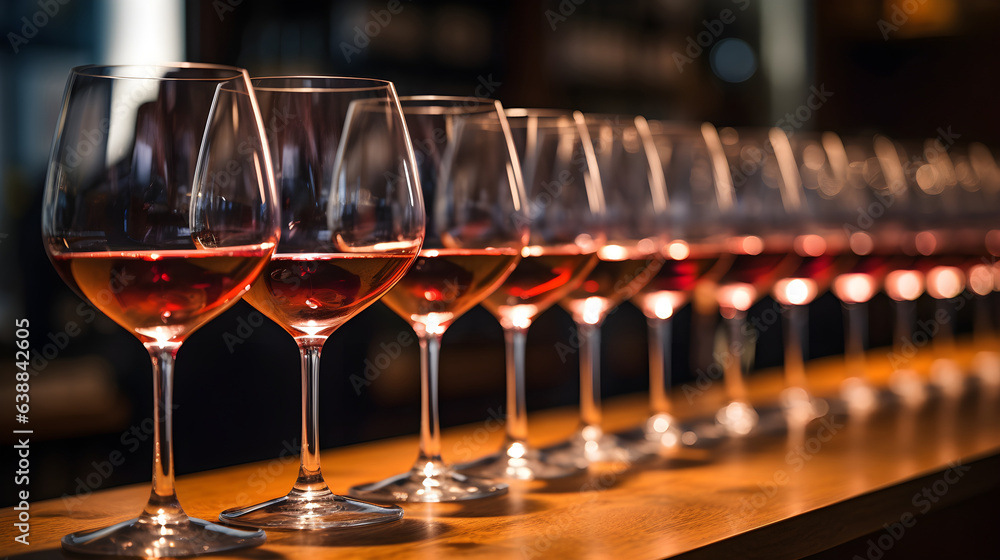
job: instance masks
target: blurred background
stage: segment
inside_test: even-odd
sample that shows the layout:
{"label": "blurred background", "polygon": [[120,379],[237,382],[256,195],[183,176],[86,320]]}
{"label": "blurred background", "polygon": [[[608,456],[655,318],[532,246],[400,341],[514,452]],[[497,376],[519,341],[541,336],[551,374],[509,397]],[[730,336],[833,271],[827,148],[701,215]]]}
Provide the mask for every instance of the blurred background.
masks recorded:
{"label": "blurred background", "polygon": [[[987,61],[1000,50],[1000,4],[989,0],[844,0],[829,3],[788,0],[510,1],[480,2],[384,0],[321,2],[298,0],[9,0],[0,5],[0,199],[0,347],[13,356],[14,319],[29,318],[31,333],[32,500],[149,480],[152,422],[150,362],[144,349],[130,334],[88,307],[68,289],[49,264],[39,239],[41,200],[51,140],[67,75],[72,66],[95,63],[144,63],[183,60],[231,64],[248,68],[252,76],[305,73],[376,77],[394,81],[400,94],[474,95],[500,98],[505,106],[558,107],[726,125],[781,126],[789,132],[831,130],[848,135],[881,132],[897,138],[949,138],[995,145],[1000,138],[1000,105],[994,101],[1000,78]],[[273,457],[298,447],[300,383],[296,345],[281,329],[241,302],[192,336],[180,352],[175,389],[176,468],[180,474]],[[417,432],[419,396],[417,349],[406,323],[378,303],[342,327],[324,348],[320,442],[323,448]],[[502,331],[492,316],[477,307],[447,331],[441,365],[441,417],[444,427],[502,416],[504,397]],[[557,307],[541,316],[528,335],[528,405],[531,410],[576,404],[578,396],[576,339],[570,318]],[[644,391],[648,382],[645,320],[635,308],[625,303],[607,319],[603,347],[604,395]],[[685,310],[677,315],[673,354],[675,382],[682,383],[711,360],[707,343],[692,349],[692,339],[711,341],[715,319]],[[842,309],[829,293],[810,305],[810,358],[843,352]],[[781,324],[761,331],[756,358],[757,368],[781,364]],[[871,304],[871,345],[889,345],[888,303],[881,294]],[[469,459],[493,450],[447,450],[444,458]],[[0,402],[13,402],[13,380],[0,386]],[[767,298],[750,311],[751,318],[776,305]],[[116,450],[125,458],[113,469],[102,468]],[[971,319],[960,315],[960,332]]]}

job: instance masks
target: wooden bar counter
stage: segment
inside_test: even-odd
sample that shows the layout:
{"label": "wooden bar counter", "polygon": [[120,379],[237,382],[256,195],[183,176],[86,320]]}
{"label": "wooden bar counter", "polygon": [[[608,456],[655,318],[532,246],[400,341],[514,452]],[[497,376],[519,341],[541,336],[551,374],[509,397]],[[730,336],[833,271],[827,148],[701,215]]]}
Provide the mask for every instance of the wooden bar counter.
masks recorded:
{"label": "wooden bar counter", "polygon": [[[876,559],[918,542],[946,520],[972,511],[972,503],[996,492],[1000,483],[1000,395],[978,389],[953,402],[938,398],[913,409],[894,405],[863,420],[831,415],[811,423],[805,432],[774,431],[701,448],[686,448],[668,456],[616,466],[561,480],[514,484],[507,496],[461,503],[406,505],[402,522],[373,527],[312,532],[270,532],[263,547],[229,553],[221,557],[274,558],[623,558],[634,560],[661,558],[798,558],[808,556]],[[149,494],[147,483],[99,491],[82,498],[31,503],[30,547],[13,542],[13,509],[4,509],[0,554],[29,558],[70,558],[58,545],[63,534],[105,526],[135,516]],[[296,457],[284,458],[179,477],[176,491],[191,516],[215,520],[221,510],[285,494],[297,474]],[[326,477],[334,492],[406,470],[416,456],[416,437],[405,437],[326,451],[322,458]],[[498,448],[503,426],[491,421],[445,431],[445,458],[458,449],[485,454]],[[570,433],[576,422],[575,409],[533,413],[531,431],[538,444],[554,443]],[[606,403],[606,424],[615,430],[637,425],[646,416],[645,398],[638,394]],[[816,393],[830,392],[843,374],[842,357],[810,363],[808,375]],[[676,395],[679,416],[692,418],[716,407],[721,383],[717,381],[694,401],[700,408],[682,406],[683,394]],[[762,406],[773,400],[781,381],[776,371],[753,377],[752,394]],[[870,353],[869,367],[877,378],[888,375],[885,350]],[[977,545],[996,547],[997,532],[985,532]],[[972,513],[968,522],[996,525],[996,513],[984,520]]]}

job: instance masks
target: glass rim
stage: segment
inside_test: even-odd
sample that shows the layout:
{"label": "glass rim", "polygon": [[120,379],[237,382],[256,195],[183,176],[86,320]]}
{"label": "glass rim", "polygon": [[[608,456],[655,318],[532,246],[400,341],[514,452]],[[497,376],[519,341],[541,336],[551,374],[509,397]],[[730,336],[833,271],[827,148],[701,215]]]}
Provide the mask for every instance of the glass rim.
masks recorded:
{"label": "glass rim", "polygon": [[504,108],[498,99],[468,96],[419,95],[398,97],[403,114],[420,115],[467,115],[489,113],[495,113],[499,116],[504,116]]}
{"label": "glass rim", "polygon": [[[223,82],[243,78],[249,80],[249,73],[243,68],[229,65],[210,63],[182,62],[170,62],[166,63],[108,65],[100,64],[94,64],[78,66],[71,69],[71,74],[95,78],[170,81],[190,81]],[[231,75],[184,77],[155,76],[138,72],[126,72],[106,74],[98,70],[113,70],[122,71],[126,69],[144,69],[177,70],[212,70],[231,73]]]}
{"label": "glass rim", "polygon": [[554,118],[567,117],[571,118],[580,111],[569,109],[515,107],[513,108],[505,108],[504,111],[508,118],[524,118],[528,117],[547,118]]}
{"label": "glass rim", "polygon": [[[286,76],[263,76],[250,78],[251,86],[257,91],[299,93],[327,93],[342,92],[346,93],[364,91],[391,90],[395,89],[392,81],[375,78],[344,76],[320,75],[290,75]],[[293,86],[283,87],[272,85],[257,85],[262,82],[279,82],[284,80],[293,81],[301,81],[312,80],[330,82],[355,82],[359,85],[343,86],[330,85],[306,86]]]}
{"label": "glass rim", "polygon": [[[652,135],[659,135],[676,136],[687,135],[702,136],[702,127],[707,121],[681,121],[666,119],[646,119]],[[706,123],[713,126],[711,122]]]}
{"label": "glass rim", "polygon": [[504,108],[504,113],[511,127],[526,128],[529,119],[534,119],[537,127],[544,128],[562,128],[584,124],[583,115],[579,110],[559,109],[516,108],[508,109]]}

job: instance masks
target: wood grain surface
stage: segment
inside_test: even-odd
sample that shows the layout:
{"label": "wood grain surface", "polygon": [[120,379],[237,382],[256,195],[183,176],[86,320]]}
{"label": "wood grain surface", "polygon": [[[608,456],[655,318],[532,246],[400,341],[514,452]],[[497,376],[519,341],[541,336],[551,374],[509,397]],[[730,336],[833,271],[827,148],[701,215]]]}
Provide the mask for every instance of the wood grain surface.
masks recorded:
{"label": "wood grain surface", "polygon": [[[628,465],[609,465],[580,476],[551,481],[514,484],[507,496],[461,503],[404,505],[405,518],[397,523],[366,528],[303,532],[268,532],[268,542],[262,547],[227,554],[221,557],[274,558],[626,558],[636,560],[682,556],[686,558],[796,558],[818,552],[898,522],[990,490],[1000,481],[1000,395],[978,389],[953,402],[937,398],[917,408],[888,406],[863,421],[833,414],[812,423],[806,431],[776,430],[701,448],[690,448]],[[98,491],[86,496],[31,503],[30,547],[13,542],[13,509],[3,509],[0,554],[28,558],[64,558],[58,540],[66,533],[96,528],[136,516],[149,493],[147,484]],[[214,520],[221,510],[285,494],[297,473],[297,458],[288,457],[180,477],[177,486],[181,502],[192,516]],[[324,473],[335,492],[407,469],[417,453],[415,435],[323,452]],[[502,438],[502,426],[494,420],[445,431],[445,459],[469,459],[495,450]],[[557,442],[575,428],[575,409],[533,413],[530,430],[539,445]],[[623,430],[641,423],[647,413],[644,395],[611,400],[606,406],[606,425]],[[816,392],[831,392],[843,374],[842,358],[812,362],[807,373]],[[721,383],[715,382],[690,403],[677,392],[677,414],[694,419],[719,405]],[[752,379],[751,395],[763,408],[773,402],[781,382],[778,372],[763,372]],[[869,353],[869,367],[875,380],[889,375],[885,350]],[[927,365],[928,355],[913,361],[918,369]],[[968,362],[972,352],[965,350],[958,357]]]}

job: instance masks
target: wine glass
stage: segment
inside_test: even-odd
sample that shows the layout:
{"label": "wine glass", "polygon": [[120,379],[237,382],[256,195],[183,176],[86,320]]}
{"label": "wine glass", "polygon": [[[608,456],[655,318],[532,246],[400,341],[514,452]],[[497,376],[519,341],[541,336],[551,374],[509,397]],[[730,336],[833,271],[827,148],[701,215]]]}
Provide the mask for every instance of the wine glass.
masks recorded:
{"label": "wine glass", "polygon": [[663,170],[668,198],[668,242],[661,247],[662,266],[650,282],[639,288],[631,300],[646,316],[649,336],[650,416],[642,427],[645,440],[655,445],[656,451],[674,448],[680,443],[681,429],[672,412],[669,392],[671,381],[671,334],[674,314],[689,301],[698,282],[717,279],[728,269],[732,256],[722,250],[724,242],[719,226],[732,204],[731,191],[718,189],[712,157],[700,126],[648,120],[651,137]]}
{"label": "wine glass", "polygon": [[[830,153],[832,160],[846,160],[846,180],[843,188],[849,194],[844,200],[853,200],[849,207],[854,213],[853,218],[844,223],[848,234],[848,247],[854,258],[852,264],[835,278],[832,289],[845,308],[845,350],[846,374],[841,386],[841,399],[855,416],[869,414],[878,404],[879,396],[866,365],[865,351],[868,337],[868,303],[881,286],[894,303],[897,312],[895,345],[909,337],[909,304],[923,292],[923,274],[914,268],[915,260],[907,251],[913,237],[908,224],[906,187],[903,168],[890,141],[881,135],[842,139]],[[896,368],[892,379],[905,380],[908,376],[904,368]],[[906,388],[910,400],[921,397]],[[894,381],[896,387],[910,386],[904,381]]]}
{"label": "wine glass", "polygon": [[318,441],[318,383],[321,349],[333,331],[384,295],[401,278],[416,258],[424,233],[424,215],[413,154],[393,83],[379,80],[332,77],[277,77],[253,79],[275,164],[275,181],[281,194],[282,236],[268,266],[246,295],[246,300],[293,336],[300,351],[302,388],[302,431],[299,475],[288,495],[254,505],[225,510],[219,519],[231,525],[287,529],[313,529],[366,525],[399,520],[404,512],[397,506],[382,506],[333,494],[321,474]]}
{"label": "wine glass", "polygon": [[753,355],[752,329],[746,321],[747,311],[782,279],[788,277],[803,260],[796,250],[795,233],[800,226],[802,203],[801,183],[789,170],[788,161],[794,162],[787,136],[780,128],[740,130],[727,127],[716,131],[711,128],[706,129],[706,140],[724,169],[728,169],[733,201],[733,206],[722,229],[727,236],[725,249],[734,256],[729,269],[717,282],[716,298],[728,332],[727,348],[717,353],[722,359],[724,382],[728,402],[716,415],[716,423],[730,435],[741,436],[749,434],[758,423],[758,413],[748,401],[744,377]]}
{"label": "wine glass", "polygon": [[618,305],[633,296],[660,271],[664,260],[659,249],[664,245],[667,198],[662,168],[645,118],[614,115],[586,115],[586,122],[596,158],[601,183],[604,189],[606,210],[605,229],[607,241],[598,251],[598,262],[585,281],[561,300],[560,304],[572,317],[578,330],[580,343],[581,425],[569,440],[552,451],[552,460],[564,463],[573,462],[582,468],[596,462],[630,462],[637,454],[617,436],[603,432],[600,400],[600,329],[605,318]]}
{"label": "wine glass", "polygon": [[246,71],[228,66],[184,64],[169,66],[84,66],[71,70],[52,149],[44,202],[42,232],[46,250],[59,275],[80,295],[137,337],[151,355],[154,379],[154,465],[151,497],[138,518],[91,532],[66,535],[61,543],[69,551],[93,554],[162,557],[183,556],[263,544],[263,531],[242,531],[187,517],[175,494],[172,443],[172,394],[174,361],[181,344],[195,330],[234,304],[263,269],[278,240],[279,213],[263,126]]}
{"label": "wine glass", "polygon": [[[958,397],[964,392],[966,379],[961,366],[956,362],[953,326],[956,312],[978,294],[986,294],[992,291],[991,252],[997,250],[996,234],[989,233],[996,221],[997,189],[990,182],[992,157],[983,145],[974,145],[968,148],[969,154],[952,153],[951,147],[937,138],[917,143],[899,143],[900,150],[908,155],[905,170],[913,201],[913,220],[916,231],[915,245],[926,280],[926,292],[936,301],[934,317],[919,323],[920,330],[933,337],[933,350],[936,357],[930,367],[930,383],[947,397]],[[982,369],[986,356],[979,354],[977,367]]]}
{"label": "wine glass", "polygon": [[529,235],[526,201],[518,158],[502,106],[498,101],[478,98],[421,96],[401,98],[402,109],[417,156],[417,166],[427,207],[427,236],[414,266],[382,300],[412,326],[418,337],[421,354],[421,414],[420,447],[417,460],[408,472],[377,482],[352,487],[351,495],[374,500],[421,502],[440,502],[480,498],[507,492],[506,484],[459,473],[442,459],[438,415],[438,360],[442,335],[454,321],[500,286],[517,264]]}
{"label": "wine glass", "polygon": [[793,250],[801,258],[794,270],[776,282],[772,289],[772,296],[782,307],[785,344],[784,363],[786,386],[781,395],[781,403],[789,423],[802,426],[813,418],[826,414],[827,402],[810,395],[804,365],[808,354],[808,305],[829,289],[839,273],[848,271],[858,258],[850,246],[851,227],[844,227],[854,219],[862,201],[855,189],[848,188],[848,160],[842,139],[832,131],[819,134],[800,132],[784,141],[779,135],[775,153],[784,179],[800,186],[801,199],[800,210],[795,214],[790,232],[794,234]]}
{"label": "wine glass", "polygon": [[953,146],[948,151],[953,164],[958,186],[961,190],[959,196],[962,210],[973,222],[984,237],[985,252],[972,262],[967,274],[969,289],[975,296],[973,339],[976,352],[972,359],[971,370],[978,380],[988,386],[1000,386],[1000,354],[995,349],[997,338],[995,319],[992,312],[992,293],[1000,287],[997,276],[996,259],[1000,254],[1000,231],[995,226],[995,217],[1000,200],[1000,169],[990,149],[982,143],[973,142],[966,145]]}
{"label": "wine glass", "polygon": [[506,351],[507,403],[506,438],[499,451],[461,467],[463,472],[491,478],[509,478],[523,480],[556,478],[579,472],[579,467],[573,463],[559,464],[529,445],[525,401],[525,346],[528,329],[535,318],[584,281],[597,262],[596,251],[603,243],[604,200],[591,142],[582,113],[556,110],[506,109],[506,115],[521,164],[527,197],[527,214],[531,221],[531,237],[520,262],[504,283],[484,300],[483,304],[498,320],[504,330]]}

